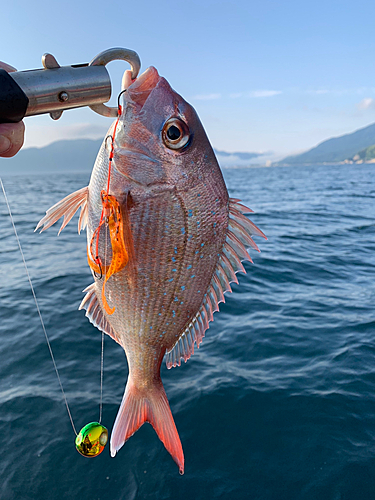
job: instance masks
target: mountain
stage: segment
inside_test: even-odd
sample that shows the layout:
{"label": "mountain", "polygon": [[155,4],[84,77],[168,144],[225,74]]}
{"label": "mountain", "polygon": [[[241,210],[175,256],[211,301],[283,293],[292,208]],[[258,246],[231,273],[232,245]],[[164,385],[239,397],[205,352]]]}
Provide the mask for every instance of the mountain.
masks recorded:
{"label": "mountain", "polygon": [[216,155],[219,156],[226,158],[233,156],[238,158],[241,160],[251,160],[255,158],[257,158],[264,155],[264,153],[246,152],[234,152],[230,153],[225,151],[221,151],[216,149],[214,149]]}
{"label": "mountain", "polygon": [[33,173],[61,172],[66,171],[91,171],[102,140],[79,139],[75,140],[64,140],[55,142],[42,148],[29,148],[21,150],[14,158],[0,158],[0,175],[10,174]]}
{"label": "mountain", "polygon": [[[0,175],[13,174],[58,172],[71,171],[91,171],[102,140],[78,139],[76,140],[64,140],[55,142],[42,148],[29,148],[21,150],[14,158],[0,158]],[[256,153],[240,152],[231,153],[215,150],[220,166],[249,165],[250,161],[262,155],[262,153]]]}
{"label": "mountain", "polygon": [[354,156],[350,160],[357,162],[373,162],[375,159],[375,145],[372,145],[360,151]]}
{"label": "mountain", "polygon": [[340,162],[353,157],[360,151],[367,148],[375,143],[375,123],[349,134],[329,139],[319,144],[315,147],[301,154],[293,156],[289,156],[278,162],[278,165],[283,165],[329,163]]}

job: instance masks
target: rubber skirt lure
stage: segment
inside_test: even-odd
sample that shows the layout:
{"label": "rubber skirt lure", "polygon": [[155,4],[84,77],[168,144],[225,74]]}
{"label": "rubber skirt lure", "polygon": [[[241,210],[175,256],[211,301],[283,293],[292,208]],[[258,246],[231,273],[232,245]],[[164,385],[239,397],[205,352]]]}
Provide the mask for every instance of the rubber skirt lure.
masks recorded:
{"label": "rubber skirt lure", "polygon": [[[105,294],[105,287],[106,283],[111,276],[120,271],[126,266],[129,260],[129,256],[124,239],[124,228],[123,219],[120,206],[116,198],[103,190],[101,193],[103,208],[101,220],[92,237],[88,250],[88,261],[89,265],[96,275],[103,276],[103,272],[105,275],[102,291],[102,300],[105,311],[110,315],[114,313],[115,307],[111,308],[108,304]],[[103,266],[102,261],[98,255],[99,239],[101,228],[104,224],[108,224],[112,253],[112,257],[109,266]]]}

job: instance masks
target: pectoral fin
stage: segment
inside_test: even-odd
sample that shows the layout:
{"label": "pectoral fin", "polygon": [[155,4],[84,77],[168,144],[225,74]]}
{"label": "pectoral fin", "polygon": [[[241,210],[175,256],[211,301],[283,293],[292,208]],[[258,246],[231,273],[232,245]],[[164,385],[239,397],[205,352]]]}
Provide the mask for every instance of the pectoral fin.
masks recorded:
{"label": "pectoral fin", "polygon": [[78,209],[81,207],[81,212],[78,224],[78,232],[85,228],[87,224],[88,213],[87,208],[88,192],[88,188],[87,186],[69,195],[47,210],[46,214],[39,222],[35,230],[36,231],[40,228],[42,228],[40,232],[42,232],[52,226],[59,219],[64,215],[64,219],[58,234],[62,231],[72,218]]}

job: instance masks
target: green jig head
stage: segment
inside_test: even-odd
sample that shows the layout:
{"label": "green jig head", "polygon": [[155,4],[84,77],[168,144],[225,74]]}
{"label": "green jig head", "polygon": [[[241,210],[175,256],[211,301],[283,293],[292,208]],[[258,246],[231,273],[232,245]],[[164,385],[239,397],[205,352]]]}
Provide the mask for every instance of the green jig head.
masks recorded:
{"label": "green jig head", "polygon": [[95,457],[99,455],[104,449],[107,443],[108,439],[108,431],[106,427],[97,422],[91,422],[83,427],[76,437],[75,444],[78,452],[82,455],[86,457]]}

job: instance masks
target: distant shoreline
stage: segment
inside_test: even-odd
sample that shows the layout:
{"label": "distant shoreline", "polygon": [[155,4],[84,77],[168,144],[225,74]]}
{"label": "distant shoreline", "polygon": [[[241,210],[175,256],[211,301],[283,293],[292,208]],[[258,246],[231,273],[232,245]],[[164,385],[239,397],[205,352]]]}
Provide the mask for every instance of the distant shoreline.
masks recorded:
{"label": "distant shoreline", "polygon": [[[293,168],[316,167],[323,167],[321,166],[331,167],[349,165],[373,165],[375,161],[369,162],[336,162],[292,164],[275,164],[271,165],[259,164],[255,164],[231,166],[221,166],[220,168],[224,171],[253,169],[264,168]],[[14,169],[16,170],[5,170],[0,167],[0,177],[30,176],[37,175],[65,175],[78,174],[91,176],[92,168],[86,169],[81,167],[76,169],[72,168],[65,170],[35,170],[26,168],[23,170]]]}
{"label": "distant shoreline", "polygon": [[303,163],[305,162],[297,163],[281,163],[277,162],[277,163],[271,165],[271,166],[276,167],[289,167],[322,166],[329,166],[348,165],[352,165],[359,164],[357,165],[368,164],[375,164],[375,159],[370,160],[366,161],[360,160],[358,161],[346,160],[338,162],[321,162]]}

